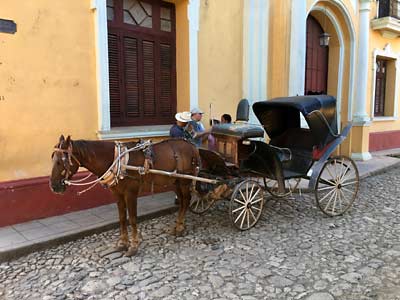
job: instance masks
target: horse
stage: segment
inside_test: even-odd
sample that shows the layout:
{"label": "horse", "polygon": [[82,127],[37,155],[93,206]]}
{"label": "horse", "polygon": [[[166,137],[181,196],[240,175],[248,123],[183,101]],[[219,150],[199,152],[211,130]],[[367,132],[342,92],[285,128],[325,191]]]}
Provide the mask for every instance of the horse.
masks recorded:
{"label": "horse", "polygon": [[[160,186],[168,186],[173,185],[179,204],[179,211],[175,225],[170,232],[177,236],[183,235],[185,228],[185,215],[190,202],[192,179],[178,178],[127,170],[125,178],[119,180],[109,188],[116,199],[119,213],[119,226],[120,234],[116,244],[116,251],[125,251],[124,255],[129,257],[137,253],[140,242],[137,227],[137,198],[141,188],[145,184]],[[108,141],[72,140],[69,135],[66,139],[62,134],[55,146],[52,156],[52,168],[49,183],[51,190],[55,193],[64,194],[68,182],[80,167],[84,167],[99,178],[114,164],[116,143]],[[197,176],[200,162],[200,157],[197,149],[193,144],[183,139],[168,139],[151,145],[151,167],[155,169]],[[144,166],[146,162],[146,154],[141,150],[129,152],[129,166]],[[132,229],[131,239],[129,242],[126,213],[128,210],[129,222]],[[139,142],[123,143],[128,149],[137,146]]]}

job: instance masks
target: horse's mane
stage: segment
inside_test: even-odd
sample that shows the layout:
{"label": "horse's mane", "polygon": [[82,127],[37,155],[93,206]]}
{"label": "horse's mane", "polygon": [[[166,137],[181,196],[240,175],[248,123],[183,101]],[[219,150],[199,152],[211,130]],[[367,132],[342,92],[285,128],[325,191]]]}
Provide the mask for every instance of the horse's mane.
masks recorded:
{"label": "horse's mane", "polygon": [[88,147],[89,143],[88,141],[84,140],[75,140],[72,142],[74,150],[77,152],[79,156],[84,157],[88,157],[94,155],[94,152]]}

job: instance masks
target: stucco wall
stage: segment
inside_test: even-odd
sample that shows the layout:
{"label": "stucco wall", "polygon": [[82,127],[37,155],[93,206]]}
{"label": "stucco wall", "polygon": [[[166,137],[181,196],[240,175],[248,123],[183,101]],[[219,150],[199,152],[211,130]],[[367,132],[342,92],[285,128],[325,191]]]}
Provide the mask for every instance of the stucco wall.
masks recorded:
{"label": "stucco wall", "polygon": [[70,134],[75,137],[96,139],[97,114],[95,65],[94,24],[89,0],[81,1],[63,1],[41,0],[30,1],[14,0],[2,0],[0,4],[1,18],[14,20],[17,24],[17,33],[13,35],[0,33],[1,54],[0,59],[0,93],[4,98],[0,103],[0,181],[25,178],[49,174],[51,151],[61,133]]}
{"label": "stucco wall", "polygon": [[[385,38],[381,35],[379,31],[371,31],[370,50],[371,55],[370,68],[372,70],[374,62],[373,59],[373,53],[375,49],[383,50],[389,42],[393,53],[398,54],[400,59],[400,39],[395,39],[389,40]],[[376,121],[372,122],[370,130],[372,132],[380,132],[385,131],[400,130],[400,120],[391,120],[389,121]],[[373,117],[372,101],[373,93],[373,72],[371,71],[369,76],[370,83],[368,88],[367,99],[367,111],[370,116]],[[388,75],[387,80],[387,84],[391,85],[390,89],[394,89],[394,79]],[[397,116],[400,116],[400,105],[398,105],[397,112]],[[397,98],[398,104],[399,102],[400,89]],[[397,69],[397,72],[400,72],[400,70]],[[400,87],[396,87],[399,89]]]}
{"label": "stucco wall", "polygon": [[209,104],[213,103],[213,117],[218,118],[224,113],[230,113],[234,119],[236,112],[236,106],[242,95],[242,68],[243,46],[242,38],[243,18],[243,0],[202,0],[200,10],[199,51],[199,106],[206,112],[205,121],[208,122],[209,117]]}

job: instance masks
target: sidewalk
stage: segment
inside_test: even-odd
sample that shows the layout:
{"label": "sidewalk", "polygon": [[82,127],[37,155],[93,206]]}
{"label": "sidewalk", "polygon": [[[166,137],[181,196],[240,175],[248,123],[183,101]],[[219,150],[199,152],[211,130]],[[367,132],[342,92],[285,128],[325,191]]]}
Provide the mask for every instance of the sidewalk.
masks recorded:
{"label": "sidewalk", "polygon": [[[0,262],[18,257],[36,251],[73,240],[81,237],[118,227],[118,212],[117,205],[114,203],[107,205],[101,206],[94,208],[70,213],[62,215],[28,222],[0,228]],[[171,213],[177,210],[175,203],[175,194],[172,192],[167,192],[138,198],[138,220],[141,221],[145,219],[152,218],[165,214]]]}
{"label": "sidewalk", "polygon": [[[118,226],[118,214],[116,204],[107,205],[63,215],[0,228],[0,262],[11,259],[36,251],[56,245],[98,232],[101,232]],[[178,207],[174,204],[175,196],[174,192],[169,192],[138,198],[138,215],[139,221],[147,218],[151,218],[176,211]],[[358,167],[361,179],[387,170],[400,164],[400,159],[388,155],[400,154],[400,149],[397,150],[385,151],[373,153],[373,159],[363,162],[357,162]]]}

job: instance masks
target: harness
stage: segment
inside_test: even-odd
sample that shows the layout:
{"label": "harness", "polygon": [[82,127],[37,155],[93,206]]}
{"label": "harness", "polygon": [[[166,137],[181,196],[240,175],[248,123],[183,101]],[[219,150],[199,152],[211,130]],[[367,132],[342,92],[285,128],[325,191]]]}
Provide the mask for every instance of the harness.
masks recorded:
{"label": "harness", "polygon": [[68,178],[72,175],[70,169],[72,165],[72,159],[74,159],[80,167],[82,165],[73,153],[72,145],[66,149],[54,148],[53,155],[58,152],[58,153],[67,154],[61,158],[64,164],[65,175],[64,180],[64,184],[74,186],[82,186],[91,185],[90,187],[78,193],[79,195],[88,191],[99,183],[108,188],[117,185],[120,180],[124,179],[127,175],[126,170],[129,160],[129,153],[135,151],[143,150],[145,158],[144,166],[140,167],[139,174],[141,175],[145,175],[153,164],[152,142],[148,140],[146,141],[141,141],[135,146],[129,149],[126,145],[120,142],[115,142],[114,155],[114,161],[104,174],[96,179],[89,182],[83,182],[93,174],[90,174],[85,178],[77,180],[69,180]]}
{"label": "harness", "polygon": [[128,147],[120,142],[115,142],[114,155],[114,162],[116,162],[111,170],[110,169],[104,174],[99,182],[104,186],[109,187],[115,186],[118,182],[118,181],[123,179],[126,175],[126,170],[125,165],[127,165],[129,161],[129,154]]}

